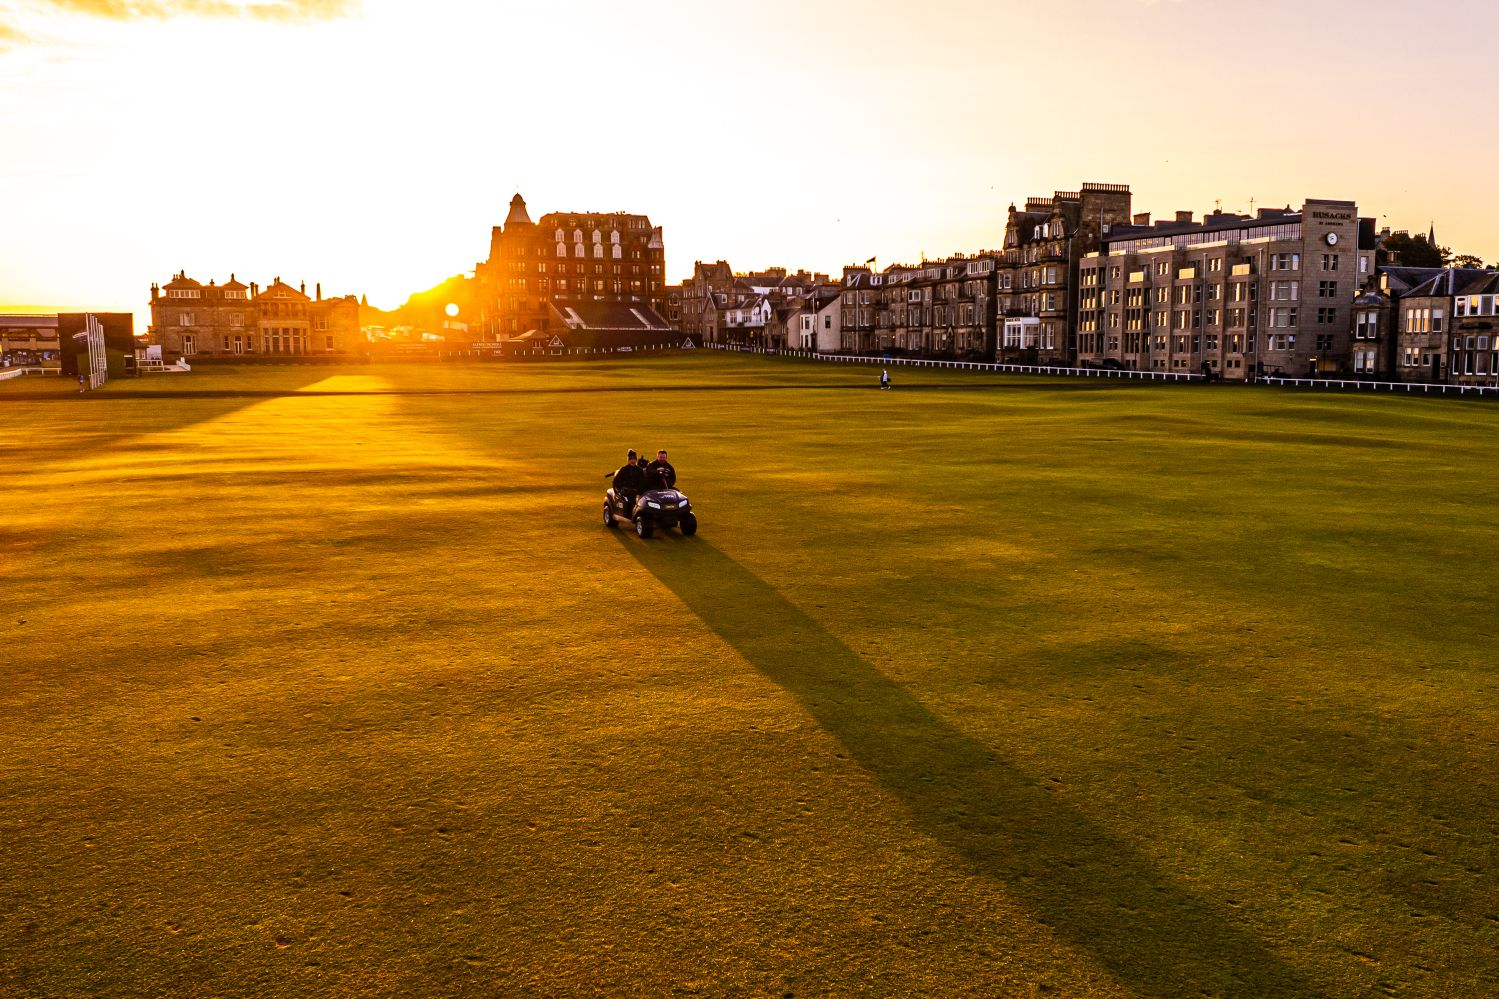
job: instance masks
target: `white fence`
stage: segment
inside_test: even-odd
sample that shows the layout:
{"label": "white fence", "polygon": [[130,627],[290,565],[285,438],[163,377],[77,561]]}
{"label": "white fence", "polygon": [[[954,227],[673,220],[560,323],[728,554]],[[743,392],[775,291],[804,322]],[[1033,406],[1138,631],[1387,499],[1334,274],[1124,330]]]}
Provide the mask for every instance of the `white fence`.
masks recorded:
{"label": "white fence", "polygon": [[29,366],[0,370],[0,380],[10,379],[27,375],[58,375],[61,369],[53,367]]}
{"label": "white fence", "polygon": [[1158,381],[1204,381],[1204,375],[1195,373],[1015,364],[895,357],[888,358],[858,355],[827,354],[809,351],[756,348],[730,344],[705,344],[713,349],[832,362],[893,366],[918,367],[1080,377],[1090,377]]}
{"label": "white fence", "polygon": [[1499,386],[1458,385],[1438,383],[1411,383],[1331,379],[1288,378],[1281,376],[1262,376],[1259,383],[1293,387],[1316,388],[1330,388],[1355,391],[1393,392],[1407,394],[1428,394],[1484,397],[1489,396],[1499,396]]}
{"label": "white fence", "polygon": [[[704,344],[713,349],[824,361],[889,366],[910,366],[1013,373],[1158,381],[1205,381],[1201,373],[1185,373],[937,360],[912,358],[830,354],[806,351],[756,348],[730,344]],[[1499,386],[1456,385],[1437,383],[1409,383],[1330,378],[1295,378],[1280,376],[1262,376],[1245,382],[1234,381],[1230,384],[1256,384],[1289,387],[1483,397],[1499,397]]]}

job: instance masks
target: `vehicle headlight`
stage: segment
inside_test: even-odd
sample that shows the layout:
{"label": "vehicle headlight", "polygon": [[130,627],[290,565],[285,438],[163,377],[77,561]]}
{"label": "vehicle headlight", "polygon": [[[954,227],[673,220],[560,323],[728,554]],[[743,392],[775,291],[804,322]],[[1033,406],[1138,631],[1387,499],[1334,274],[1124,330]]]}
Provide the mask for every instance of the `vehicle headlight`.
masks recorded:
{"label": "vehicle headlight", "polygon": [[647,501],[647,506],[656,509],[661,509],[660,504],[654,501]]}

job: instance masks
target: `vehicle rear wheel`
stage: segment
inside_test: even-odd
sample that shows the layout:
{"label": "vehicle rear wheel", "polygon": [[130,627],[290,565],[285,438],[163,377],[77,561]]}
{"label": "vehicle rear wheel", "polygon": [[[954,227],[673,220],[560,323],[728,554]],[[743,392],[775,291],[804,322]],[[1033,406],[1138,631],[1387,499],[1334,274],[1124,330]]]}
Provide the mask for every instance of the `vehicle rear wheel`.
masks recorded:
{"label": "vehicle rear wheel", "polygon": [[643,539],[647,539],[652,536],[654,529],[654,525],[651,519],[647,515],[641,514],[635,520],[636,534]]}
{"label": "vehicle rear wheel", "polygon": [[617,528],[618,524],[607,500],[603,507],[603,521],[606,527],[613,528]]}
{"label": "vehicle rear wheel", "polygon": [[688,513],[683,515],[680,521],[680,527],[681,533],[685,536],[691,536],[697,533],[698,523],[696,516],[692,513]]}

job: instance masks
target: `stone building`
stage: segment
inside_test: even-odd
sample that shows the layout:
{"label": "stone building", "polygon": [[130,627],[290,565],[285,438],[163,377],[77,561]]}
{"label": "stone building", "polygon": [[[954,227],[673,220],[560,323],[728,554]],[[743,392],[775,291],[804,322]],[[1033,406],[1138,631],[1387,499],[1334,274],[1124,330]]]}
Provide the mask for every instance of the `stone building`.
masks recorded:
{"label": "stone building", "polygon": [[734,293],[735,276],[731,267],[726,261],[720,260],[710,265],[701,261],[694,262],[693,276],[683,281],[680,330],[702,342],[716,342],[718,333],[717,309],[728,304],[729,296]]}
{"label": "stone building", "polygon": [[1392,362],[1392,379],[1404,382],[1496,385],[1496,365],[1499,343],[1496,328],[1499,318],[1499,272],[1473,269],[1438,269],[1430,278],[1406,291],[1395,308],[1398,330]]}
{"label": "stone building", "polygon": [[1228,379],[1245,379],[1258,372],[1294,375],[1345,373],[1350,370],[1353,302],[1374,272],[1376,242],[1372,219],[1360,219],[1354,202],[1308,199],[1301,209],[1263,209],[1253,216],[1216,211],[1197,221],[1191,212],[1178,212],[1173,220],[1151,224],[1148,216],[1136,215],[1130,225],[1112,226],[1102,235],[1100,250],[1086,254],[1079,267],[1079,304],[1075,332],[1078,363],[1181,373],[1209,371]]}
{"label": "stone building", "polygon": [[1453,303],[1452,326],[1449,355],[1449,381],[1458,384],[1499,386],[1499,272],[1485,271],[1460,281]]}
{"label": "stone building", "polygon": [[666,308],[663,229],[652,226],[647,216],[623,213],[550,213],[533,223],[521,194],[514,195],[504,225],[492,227],[489,258],[475,266],[483,303],[479,325],[487,340],[503,340],[533,330],[548,331],[557,321],[557,310],[582,303],[608,302],[625,304],[658,314]]}
{"label": "stone building", "polygon": [[[1396,264],[1378,264],[1376,268],[1377,274],[1353,301],[1351,373],[1357,378],[1372,380],[1399,380],[1400,361],[1398,357],[1400,330],[1401,302],[1415,290],[1445,272],[1444,268],[1403,266]],[[1385,229],[1380,238],[1389,233]]]}
{"label": "stone building", "polygon": [[[923,262],[919,265],[894,265],[878,275],[872,275],[879,304],[875,318],[875,348],[939,357],[991,359],[996,327],[996,280],[1003,256],[993,252],[973,255],[955,255],[944,260]],[[863,295],[858,288],[845,291],[845,308],[853,304],[848,298]]]}
{"label": "stone building", "polygon": [[792,272],[783,267],[773,267],[760,272],[735,273],[726,261],[720,260],[712,264],[695,262],[693,275],[682,284],[682,331],[709,343],[725,343],[757,347],[783,348],[796,345],[800,331],[785,326],[792,313],[819,287],[828,284],[828,276],[800,270]]}
{"label": "stone building", "polygon": [[162,347],[162,357],[316,355],[361,353],[365,342],[360,328],[358,299],[353,295],[324,299],[319,284],[312,298],[306,294],[305,283],[295,288],[277,278],[265,288],[238,282],[234,275],[222,286],[211,279],[207,286],[181,272],[164,285],[152,284],[150,336]]}
{"label": "stone building", "polygon": [[989,352],[1002,362],[1067,365],[1073,362],[1073,337],[1078,301],[1077,275],[1081,259],[1099,249],[1103,232],[1131,222],[1131,192],[1128,184],[1084,183],[1077,192],[1057,191],[1052,196],[1028,198],[1022,211],[1011,205],[1007,217],[1002,256],[996,278],[998,318],[997,342],[989,344]]}

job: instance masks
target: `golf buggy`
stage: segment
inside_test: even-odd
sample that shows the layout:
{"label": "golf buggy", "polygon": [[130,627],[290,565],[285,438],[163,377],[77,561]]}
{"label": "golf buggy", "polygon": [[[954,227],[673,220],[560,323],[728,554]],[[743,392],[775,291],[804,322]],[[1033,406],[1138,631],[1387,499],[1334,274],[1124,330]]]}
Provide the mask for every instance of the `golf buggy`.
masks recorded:
{"label": "golf buggy", "polygon": [[604,524],[610,528],[617,528],[620,520],[633,521],[637,535],[642,538],[650,538],[657,527],[664,529],[678,527],[683,535],[690,536],[696,533],[698,524],[696,515],[692,512],[688,498],[673,487],[643,491],[633,503],[610,487],[605,494],[603,510]]}

